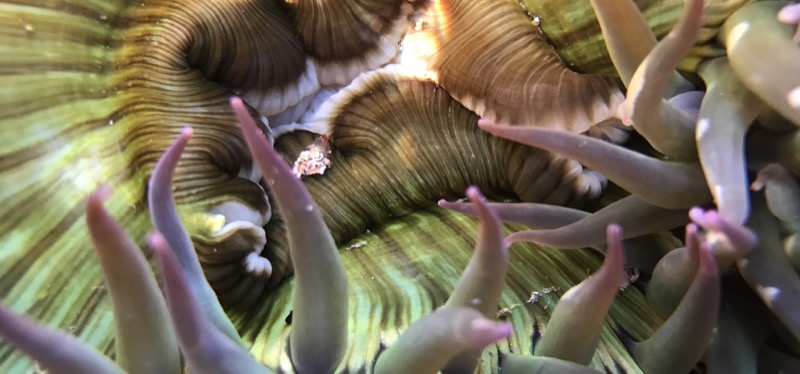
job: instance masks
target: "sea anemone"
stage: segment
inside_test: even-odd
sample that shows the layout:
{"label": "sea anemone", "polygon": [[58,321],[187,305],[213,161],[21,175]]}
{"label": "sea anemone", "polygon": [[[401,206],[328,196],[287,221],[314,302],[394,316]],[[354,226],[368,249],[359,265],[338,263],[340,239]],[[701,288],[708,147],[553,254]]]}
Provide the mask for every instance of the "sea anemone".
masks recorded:
{"label": "sea anemone", "polygon": [[[0,283],[4,304],[0,334],[51,371],[189,371],[385,372],[434,371],[452,372],[609,371],[615,372],[768,371],[796,367],[800,324],[793,311],[800,296],[798,152],[796,5],[772,1],[667,1],[650,4],[632,1],[552,2],[531,0],[345,1],[334,4],[300,1],[231,1],[64,4],[53,9],[34,2],[0,4],[8,28],[6,89],[16,94],[0,103],[9,140],[2,152],[4,244]],[[391,61],[411,11],[417,30],[433,39],[424,78],[393,66],[355,76]],[[153,224],[148,242],[160,267],[161,292],[135,240],[143,238]],[[29,365],[7,345],[0,348],[0,369],[17,373]],[[19,312],[66,329],[116,362],[69,337],[34,323]],[[106,283],[98,286],[100,270],[86,245],[92,238]],[[313,115],[300,117],[313,101],[326,101]],[[471,204],[446,202],[463,196],[466,188]],[[434,205],[477,215],[480,222]],[[314,96],[320,85],[350,84],[342,89],[328,87]],[[294,172],[284,163],[299,157]],[[686,232],[683,243],[671,235]]]}

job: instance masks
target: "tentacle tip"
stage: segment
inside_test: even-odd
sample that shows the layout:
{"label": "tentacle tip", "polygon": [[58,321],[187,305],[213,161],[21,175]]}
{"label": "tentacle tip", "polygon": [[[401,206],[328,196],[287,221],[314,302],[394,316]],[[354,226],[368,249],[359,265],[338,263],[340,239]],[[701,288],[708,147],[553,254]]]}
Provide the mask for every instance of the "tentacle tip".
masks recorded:
{"label": "tentacle tip", "polygon": [[479,345],[484,345],[502,339],[510,337],[513,332],[513,326],[508,322],[497,322],[484,318],[479,318],[474,320],[470,323],[470,327],[475,335],[482,341]]}
{"label": "tentacle tip", "polygon": [[474,202],[483,201],[484,197],[480,190],[477,186],[472,185],[468,187],[467,186],[466,193],[467,197],[474,203]]}
{"label": "tentacle tip", "polygon": [[100,185],[95,191],[90,194],[89,199],[91,202],[101,205],[109,198],[113,195],[113,189],[106,185]]}
{"label": "tentacle tip", "polygon": [[437,201],[437,205],[440,207],[445,208],[447,209],[449,205],[449,202],[446,200],[442,198]]}
{"label": "tentacle tip", "polygon": [[146,240],[149,247],[153,249],[156,253],[161,252],[168,250],[168,245],[165,237],[158,231],[154,231],[149,234],[148,235]]}
{"label": "tentacle tip", "polygon": [[696,224],[700,226],[705,226],[706,224],[705,211],[703,208],[699,207],[694,207],[689,210],[688,214],[690,219]]}
{"label": "tentacle tip", "polygon": [[182,130],[180,136],[183,138],[188,138],[192,136],[194,131],[193,132],[193,128],[190,126],[184,126]]}
{"label": "tentacle tip", "polygon": [[492,126],[497,125],[492,121],[484,118],[480,118],[479,120],[478,118],[477,125],[481,128],[483,128],[487,126]]}
{"label": "tentacle tip", "polygon": [[800,4],[788,4],[781,9],[778,13],[777,17],[780,22],[791,24],[800,23]]}
{"label": "tentacle tip", "polygon": [[242,99],[238,96],[231,96],[229,100],[230,105],[235,109],[235,110],[239,108],[243,108],[244,106]]}

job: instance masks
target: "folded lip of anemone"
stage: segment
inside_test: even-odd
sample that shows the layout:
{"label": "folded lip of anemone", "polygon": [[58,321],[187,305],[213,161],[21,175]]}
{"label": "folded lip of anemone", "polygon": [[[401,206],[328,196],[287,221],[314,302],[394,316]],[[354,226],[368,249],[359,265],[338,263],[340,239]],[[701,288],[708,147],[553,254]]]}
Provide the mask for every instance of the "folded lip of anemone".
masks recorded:
{"label": "folded lip of anemone", "polygon": [[702,169],[695,163],[670,162],[654,159],[633,151],[599,140],[579,135],[550,130],[515,126],[497,125],[482,119],[478,124],[480,128],[494,135],[534,147],[540,148],[569,157],[598,172],[648,203],[668,209],[682,209],[709,202],[712,198],[703,179]]}
{"label": "folded lip of anemone", "polygon": [[752,122],[762,110],[764,106],[760,100],[741,84],[728,65],[727,59],[723,57],[702,63],[698,70],[707,85],[707,91],[700,108],[696,130],[697,150],[708,185],[720,214],[727,220],[735,224],[744,224],[749,214],[749,194],[745,150],[745,135]]}
{"label": "folded lip of anemone", "polygon": [[239,98],[233,97],[230,104],[235,111],[249,148],[269,185],[288,230],[289,245],[292,256],[295,279],[292,328],[289,342],[292,361],[298,372],[331,372],[342,358],[348,339],[348,286],[343,266],[338,257],[338,250],[317,206],[303,183],[293,174],[281,155],[277,153],[261,132]]}
{"label": "folded lip of anemone", "polygon": [[189,282],[193,296],[202,307],[205,314],[218,329],[233,341],[243,345],[238,334],[219,303],[216,295],[205,278],[196,253],[188,234],[181,221],[175,204],[172,189],[172,176],[181,156],[193,133],[192,128],[185,128],[173,144],[163,155],[157,163],[150,178],[148,198],[151,220],[156,230],[163,234],[173,251],[180,264],[182,272]]}
{"label": "folded lip of anemone", "polygon": [[296,11],[295,24],[298,31],[304,48],[312,58],[316,67],[319,82],[323,85],[346,85],[362,72],[374,69],[391,61],[399,52],[399,45],[408,25],[407,17],[411,11],[411,6],[404,0],[369,0],[365,1],[351,0],[336,1],[292,0],[287,3]]}
{"label": "folded lip of anemone", "polygon": [[[656,150],[669,157],[679,160],[695,160],[697,156],[694,138],[695,119],[679,108],[673,106],[664,99],[665,91],[681,59],[687,55],[697,39],[701,27],[704,0],[688,0],[685,6],[684,15],[673,30],[653,48],[642,62],[632,77],[628,88],[627,97],[620,109],[624,121],[631,122],[634,127]],[[673,88],[668,90],[674,92],[678,88]]]}
{"label": "folded lip of anemone", "polygon": [[436,372],[443,368],[450,358],[465,350],[480,349],[498,340],[509,337],[512,333],[511,324],[504,322],[498,322],[487,319],[484,315],[472,308],[462,307],[443,307],[424,317],[413,324],[386,350],[379,355],[375,364],[374,372],[378,374],[405,373],[419,373]]}
{"label": "folded lip of anemone", "polygon": [[437,75],[437,82],[465,106],[479,115],[497,122],[524,124],[530,126],[553,128],[579,133],[604,120],[613,117],[623,98],[619,85],[613,78],[597,75],[576,73],[563,64],[543,35],[530,22],[516,3],[502,0],[441,0],[433,2],[431,19],[433,40],[437,40],[437,49],[428,66]]}
{"label": "folded lip of anemone", "polygon": [[138,246],[102,205],[112,192],[110,189],[102,187],[89,197],[86,206],[86,223],[103,272],[103,276],[114,308],[116,360],[121,367],[129,372],[180,372],[180,357],[177,340],[170,324],[168,310],[152,272],[149,264]]}
{"label": "folded lip of anemone", "polygon": [[713,337],[720,305],[720,279],[712,253],[706,244],[700,242],[699,251],[694,251],[699,258],[695,277],[676,309],[663,325],[648,339],[631,345],[630,350],[643,371],[650,373],[666,373],[689,372],[705,352]]}
{"label": "folded lip of anemone", "polygon": [[720,41],[725,45],[731,66],[739,79],[763,101],[797,126],[800,126],[800,75],[796,74],[800,66],[800,50],[792,39],[793,25],[782,24],[777,18],[777,14],[785,4],[780,2],[754,2],[737,11],[726,20],[719,33]]}
{"label": "folded lip of anemone", "polygon": [[[585,365],[589,364],[596,349],[607,312],[623,281],[624,269],[624,259],[622,251],[622,228],[616,225],[608,225],[607,230],[608,250],[602,265],[592,276],[567,291],[558,301],[541,340],[537,343],[533,355],[553,357]],[[593,312],[588,314],[584,312],[589,309]]]}
{"label": "folded lip of anemone", "polygon": [[165,299],[169,307],[171,319],[188,369],[195,373],[269,373],[267,369],[258,363],[240,343],[231,339],[212,322],[195,296],[183,269],[165,237],[160,232],[156,232],[147,239],[154,251],[160,267]]}
{"label": "folded lip of anemone", "polygon": [[319,89],[319,85],[313,63],[306,59],[301,42],[290,21],[290,11],[278,2],[271,1],[253,2],[239,2],[227,0],[211,2],[190,2],[175,11],[184,14],[177,18],[176,28],[187,36],[182,45],[189,65],[202,71],[206,78],[219,83],[242,96],[264,115],[275,115]]}
{"label": "folded lip of anemone", "polygon": [[532,242],[555,248],[575,248],[600,245],[605,239],[605,228],[610,224],[615,223],[625,228],[625,238],[632,238],[654,232],[668,230],[687,222],[686,210],[670,210],[654,206],[643,201],[634,195],[629,195],[574,223],[554,229],[548,229],[521,231],[514,233],[507,237],[506,242],[511,243],[522,241]]}

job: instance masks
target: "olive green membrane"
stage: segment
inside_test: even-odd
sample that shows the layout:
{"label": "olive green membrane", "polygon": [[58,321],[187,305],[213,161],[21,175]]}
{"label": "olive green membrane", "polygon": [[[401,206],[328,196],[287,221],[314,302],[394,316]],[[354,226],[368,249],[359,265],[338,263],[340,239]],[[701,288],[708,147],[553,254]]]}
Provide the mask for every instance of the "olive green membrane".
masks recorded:
{"label": "olive green membrane", "polygon": [[[599,25],[589,1],[581,0],[514,0],[523,5],[531,17],[538,17],[539,27],[564,62],[577,71],[589,73],[596,73],[613,76],[617,75],[607,51]],[[724,20],[737,9],[755,0],[711,0],[706,2],[702,28],[698,39],[689,55],[681,61],[680,70],[694,72],[698,63],[708,58],[725,55],[724,48],[715,42],[715,37]],[[634,0],[657,39],[661,39],[675,26],[683,11],[684,0]]]}
{"label": "olive green membrane", "polygon": [[[185,64],[185,46],[190,40],[172,37],[175,32],[192,30],[169,16],[182,15],[186,5],[212,3],[191,1],[71,0],[56,3],[32,0],[0,1],[0,205],[0,300],[16,311],[69,332],[108,355],[113,355],[113,315],[83,220],[84,200],[103,183],[115,190],[106,206],[134,238],[141,240],[150,229],[144,202],[146,179],[155,161],[186,124],[196,131],[176,174],[175,194],[184,223],[194,238],[208,236],[216,224],[208,208],[229,199],[243,201],[260,212],[267,210],[265,193],[259,185],[237,177],[239,167],[250,163],[228,104],[229,89],[203,78],[203,74]],[[343,260],[351,269],[353,332],[362,331],[375,339],[352,339],[346,362],[354,367],[364,365],[377,350],[379,340],[392,341],[403,327],[443,303],[466,264],[475,236],[474,220],[438,210],[423,210],[374,227],[372,234],[356,237],[350,244],[367,241],[366,247],[343,251]],[[509,288],[502,298],[519,333],[499,345],[515,352],[530,352],[532,326],[542,329],[558,295],[590,274],[599,263],[599,256],[589,251],[554,252],[514,246]],[[237,312],[233,316],[258,357],[285,368],[288,362],[283,349],[287,302],[292,280],[282,283],[263,304],[251,309],[260,314]],[[622,292],[611,311],[612,318],[637,339],[648,336],[660,323],[635,288]],[[624,371],[638,371],[608,325],[594,364]],[[0,345],[0,372],[21,372],[32,364],[5,344]],[[532,292],[552,289],[556,292],[544,295],[536,304],[524,304]],[[373,274],[390,274],[399,287],[373,281]],[[388,327],[382,336],[373,329],[381,324]],[[368,263],[384,261],[380,268],[373,268]],[[362,317],[380,312],[375,321]],[[382,286],[380,292],[368,290],[371,285]],[[377,245],[379,238],[387,240],[387,245]],[[399,312],[382,311],[390,306]]]}

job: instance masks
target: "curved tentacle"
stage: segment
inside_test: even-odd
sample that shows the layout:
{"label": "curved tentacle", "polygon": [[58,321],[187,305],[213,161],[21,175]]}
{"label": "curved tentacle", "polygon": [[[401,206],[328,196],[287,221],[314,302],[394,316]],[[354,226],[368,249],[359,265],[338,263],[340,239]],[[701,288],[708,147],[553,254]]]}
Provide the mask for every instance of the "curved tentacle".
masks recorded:
{"label": "curved tentacle", "polygon": [[694,280],[678,306],[667,321],[647,340],[632,345],[631,350],[641,368],[647,373],[666,373],[689,372],[706,350],[711,341],[717,320],[720,298],[720,279],[713,256],[707,245],[700,243],[698,267]]}
{"label": "curved tentacle", "polygon": [[522,241],[527,241],[549,246],[555,248],[575,248],[589,246],[595,246],[603,242],[605,229],[609,224],[615,223],[625,228],[625,238],[631,238],[653,232],[668,230],[682,225],[687,221],[686,210],[670,210],[661,208],[648,204],[634,195],[630,195],[615,202],[587,217],[569,225],[547,230],[532,230],[516,232],[507,237],[506,242],[511,243]]}
{"label": "curved tentacle", "polygon": [[268,370],[257,362],[248,351],[228,336],[213,323],[193,293],[192,287],[167,239],[157,231],[149,237],[148,242],[155,252],[160,267],[165,299],[169,307],[171,319],[189,370],[194,373],[220,374],[247,373],[268,373]]}
{"label": "curved tentacle", "polygon": [[295,276],[293,323],[290,341],[290,355],[297,371],[303,373],[331,372],[342,358],[347,343],[348,319],[348,284],[342,264],[338,256],[338,250],[317,206],[306,188],[263,135],[239,98],[232,97],[231,105],[236,114],[249,148],[265,177],[286,223]]}
{"label": "curved tentacle", "polygon": [[[796,74],[800,67],[800,50],[792,40],[793,30],[792,26],[781,23],[777,18],[779,11],[785,4],[781,2],[754,2],[735,12],[724,24],[720,31],[720,39],[726,47],[731,66],[743,83],[765,102],[796,125],[800,127],[800,75]],[[771,56],[767,60],[762,56]]]}
{"label": "curved tentacle", "polygon": [[688,54],[698,37],[702,21],[704,0],[688,0],[685,5],[684,14],[674,29],[655,46],[637,69],[630,82],[626,99],[620,108],[624,123],[631,123],[638,132],[643,135],[654,148],[669,157],[681,160],[693,160],[697,158],[695,143],[693,142],[695,125],[692,117],[680,109],[671,105],[664,100],[665,89],[681,59]]}
{"label": "curved tentacle", "polygon": [[155,228],[164,235],[174,253],[181,267],[181,272],[186,276],[193,295],[204,310],[204,312],[216,327],[234,341],[243,346],[238,333],[228,318],[221,306],[214,291],[206,280],[190,238],[179,217],[173,196],[172,183],[172,177],[181,156],[193,133],[192,129],[187,127],[161,157],[154,168],[149,182],[148,195],[148,204],[150,208],[150,216]]}
{"label": "curved tentacle", "polygon": [[[637,69],[651,51],[657,44],[656,38],[635,2],[628,0],[592,0],[591,3],[601,27],[605,43],[614,66],[624,84],[628,87]],[[691,89],[693,85],[673,71],[665,88],[664,97],[668,98]]]}
{"label": "curved tentacle", "polygon": [[116,360],[121,367],[130,372],[147,372],[151,373],[168,372],[176,373],[180,371],[180,358],[177,339],[171,327],[169,313],[149,264],[138,246],[117,221],[113,219],[102,203],[112,194],[110,189],[102,187],[89,196],[86,206],[86,218],[88,230],[100,263],[111,300],[114,308]]}
{"label": "curved tentacle", "polygon": [[[378,374],[407,373],[434,373],[441,369],[449,360],[461,351],[481,348],[495,341],[508,337],[512,333],[511,324],[503,322],[495,322],[488,319],[479,312],[471,308],[455,307],[444,307],[424,317],[412,325],[402,334],[398,340],[379,356],[375,365],[374,372]],[[409,356],[415,359],[409,360]]]}
{"label": "curved tentacle", "polygon": [[760,100],[741,84],[730,68],[726,58],[717,58],[699,65],[699,72],[707,85],[707,91],[700,108],[699,117],[696,130],[696,137],[699,156],[708,185],[720,214],[727,220],[736,225],[743,225],[749,215],[750,205],[747,178],[747,171],[744,144],[746,131],[764,107]]}
{"label": "curved tentacle", "polygon": [[[467,189],[466,194],[477,211],[480,224],[478,238],[473,255],[453,292],[444,307],[471,307],[479,311],[485,318],[493,318],[499,306],[502,289],[505,284],[508,265],[508,248],[504,245],[502,228],[496,213],[488,207],[478,188],[473,186]],[[460,373],[474,371],[476,363],[480,354],[480,350],[468,350],[457,355],[447,363],[446,367],[442,369],[442,373]]]}
{"label": "curved tentacle", "polygon": [[794,338],[800,340],[800,316],[797,312],[800,308],[800,278],[786,259],[782,249],[777,223],[761,199],[754,199],[753,204],[754,209],[752,217],[748,224],[758,236],[758,242],[754,250],[750,251],[745,257],[737,262],[739,270],[745,280],[769,308],[772,312],[784,325]]}
{"label": "curved tentacle", "polygon": [[515,126],[497,125],[482,119],[479,123],[480,128],[494,135],[564,155],[580,162],[590,168],[599,172],[622,187],[651,204],[669,209],[682,209],[711,201],[711,196],[705,183],[699,182],[703,180],[702,170],[699,165],[692,163],[669,162],[654,159],[630,150],[588,137],[551,130]]}
{"label": "curved tentacle", "polygon": [[[602,266],[589,278],[567,291],[559,300],[546,329],[557,333],[546,333],[535,347],[534,355],[553,357],[585,365],[590,362],[595,350],[607,311],[622,283],[624,274],[623,267],[624,260],[622,250],[622,227],[615,225],[609,225],[607,229],[608,242],[609,248]],[[588,315],[583,312],[590,307],[594,312]]]}

